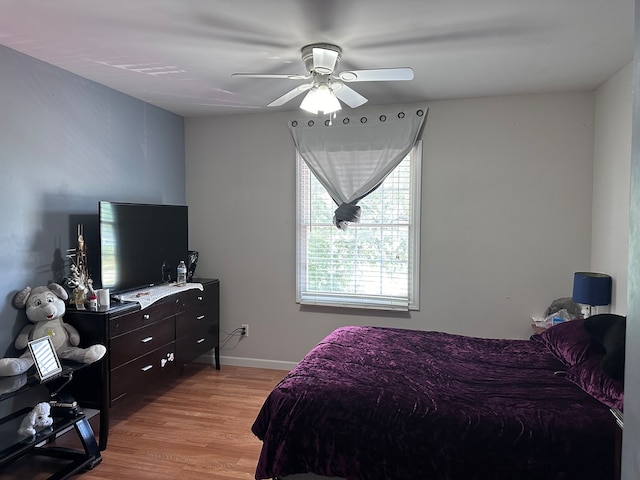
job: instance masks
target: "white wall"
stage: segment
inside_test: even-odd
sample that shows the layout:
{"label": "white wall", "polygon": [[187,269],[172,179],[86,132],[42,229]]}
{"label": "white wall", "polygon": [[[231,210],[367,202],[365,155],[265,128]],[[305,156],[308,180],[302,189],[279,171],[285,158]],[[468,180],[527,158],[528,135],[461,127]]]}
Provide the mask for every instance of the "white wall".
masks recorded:
{"label": "white wall", "polygon": [[631,156],[632,88],[632,62],[606,81],[596,92],[595,119],[593,204],[591,265],[591,270],[611,275],[613,280],[611,312],[627,315],[627,280],[628,258],[630,168]]}
{"label": "white wall", "polygon": [[336,327],[347,324],[368,324],[441,331],[488,337],[529,338],[531,315],[540,315],[554,298],[571,295],[573,271],[590,268],[594,93],[565,93],[432,102],[424,137],[422,232],[421,311],[404,314],[374,313],[335,309],[303,308],[295,303],[295,151],[286,125],[292,114],[279,113],[186,119],[187,202],[190,208],[190,236],[192,248],[201,251],[197,274],[221,278],[221,326],[226,333],[243,323],[249,323],[251,336],[238,343],[235,338],[223,346],[223,362],[287,368]]}
{"label": "white wall", "polygon": [[[635,193],[631,180],[631,161],[635,163],[636,171],[640,156],[632,160],[632,124],[639,120],[633,118],[633,85],[638,83],[638,79],[634,80],[633,62],[630,63],[614,75],[596,91],[595,122],[593,206],[591,270],[612,274],[613,286],[611,312],[629,316],[627,324],[626,365],[636,365],[638,356],[638,299],[634,285],[638,285],[637,260],[639,251],[637,237],[630,226],[630,219],[634,224],[637,232],[638,221],[637,208],[630,213],[630,197],[640,195],[638,175],[635,176]],[[625,420],[622,475],[623,480],[637,479],[640,469],[638,457],[639,432],[637,401],[640,377],[633,368],[625,368]]]}
{"label": "white wall", "polygon": [[633,93],[631,133],[631,155],[629,207],[629,230],[627,316],[626,348],[625,355],[625,393],[624,426],[622,452],[622,480],[635,480],[640,478],[640,375],[636,369],[640,362],[640,134],[640,74],[640,0],[635,0],[635,9],[634,59],[632,63],[632,85]]}

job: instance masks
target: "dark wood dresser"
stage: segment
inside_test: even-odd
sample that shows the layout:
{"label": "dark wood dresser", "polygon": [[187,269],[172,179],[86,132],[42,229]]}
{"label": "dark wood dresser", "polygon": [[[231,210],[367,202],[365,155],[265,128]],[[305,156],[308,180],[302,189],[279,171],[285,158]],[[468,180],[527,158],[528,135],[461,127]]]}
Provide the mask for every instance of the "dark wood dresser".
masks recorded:
{"label": "dark wood dresser", "polygon": [[201,283],[204,289],[191,289],[167,296],[142,309],[137,302],[114,302],[108,311],[82,311],[69,309],[63,319],[80,331],[81,347],[97,343],[104,344],[108,350],[104,359],[79,371],[74,379],[72,393],[80,405],[100,409],[99,446],[103,451],[107,444],[109,424],[109,408],[116,402],[126,397],[128,393],[142,389],[152,382],[162,382],[168,375],[173,377],[180,372],[182,366],[213,349],[216,369],[220,369],[219,356],[219,281],[215,279],[194,279],[193,283]]}

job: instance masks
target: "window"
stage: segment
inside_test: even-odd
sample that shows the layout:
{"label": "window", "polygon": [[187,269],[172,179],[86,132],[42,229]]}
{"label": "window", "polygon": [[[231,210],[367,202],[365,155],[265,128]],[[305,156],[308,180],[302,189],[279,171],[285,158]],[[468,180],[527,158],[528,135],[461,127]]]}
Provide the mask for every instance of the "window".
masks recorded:
{"label": "window", "polygon": [[421,147],[420,142],[391,173],[377,189],[359,202],[362,209],[360,223],[352,224],[345,231],[337,229],[332,221],[335,204],[299,155],[297,159],[298,183],[298,225],[297,302],[307,304],[394,310],[419,309],[419,226]]}

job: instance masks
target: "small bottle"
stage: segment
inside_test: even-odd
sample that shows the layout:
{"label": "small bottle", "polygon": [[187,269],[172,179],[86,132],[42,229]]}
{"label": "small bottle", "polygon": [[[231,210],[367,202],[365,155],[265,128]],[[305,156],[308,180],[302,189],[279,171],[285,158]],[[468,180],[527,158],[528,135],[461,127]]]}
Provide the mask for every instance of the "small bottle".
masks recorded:
{"label": "small bottle", "polygon": [[92,294],[89,299],[89,310],[93,311],[97,311],[98,310],[98,306],[97,297],[95,294]]}
{"label": "small bottle", "polygon": [[178,285],[182,285],[186,284],[186,279],[187,269],[186,265],[184,261],[180,261],[178,266],[177,269],[177,280],[176,284]]}

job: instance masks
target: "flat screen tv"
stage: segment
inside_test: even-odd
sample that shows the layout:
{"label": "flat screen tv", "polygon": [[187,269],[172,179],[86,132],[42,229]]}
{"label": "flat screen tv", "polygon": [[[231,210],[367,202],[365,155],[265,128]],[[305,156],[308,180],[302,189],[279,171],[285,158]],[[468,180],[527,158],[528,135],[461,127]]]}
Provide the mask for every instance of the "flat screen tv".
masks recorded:
{"label": "flat screen tv", "polygon": [[99,201],[100,273],[102,288],[109,288],[111,294],[122,293],[164,283],[175,281],[178,263],[183,260],[187,263],[188,247],[188,210],[186,206],[170,205],[124,203],[105,201]]}

